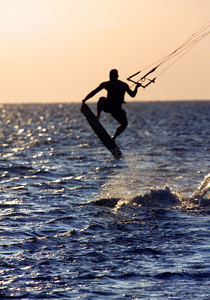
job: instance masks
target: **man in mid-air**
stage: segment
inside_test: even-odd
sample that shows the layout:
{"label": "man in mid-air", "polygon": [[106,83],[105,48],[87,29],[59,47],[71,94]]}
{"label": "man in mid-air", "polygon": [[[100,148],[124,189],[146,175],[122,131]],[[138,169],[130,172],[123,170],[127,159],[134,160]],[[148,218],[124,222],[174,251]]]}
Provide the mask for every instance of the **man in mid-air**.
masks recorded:
{"label": "man in mid-air", "polygon": [[122,81],[118,80],[118,72],[115,68],[110,71],[110,80],[102,83],[94,90],[88,94],[83,101],[83,104],[97,93],[103,89],[107,90],[107,97],[101,97],[97,104],[97,118],[99,119],[102,110],[103,111],[111,114],[113,118],[115,118],[120,124],[112,138],[114,140],[125,130],[128,124],[126,113],[122,108],[122,104],[125,103],[124,98],[126,92],[132,97],[136,96],[138,88],[142,85],[138,83],[133,91],[132,91],[127,84]]}

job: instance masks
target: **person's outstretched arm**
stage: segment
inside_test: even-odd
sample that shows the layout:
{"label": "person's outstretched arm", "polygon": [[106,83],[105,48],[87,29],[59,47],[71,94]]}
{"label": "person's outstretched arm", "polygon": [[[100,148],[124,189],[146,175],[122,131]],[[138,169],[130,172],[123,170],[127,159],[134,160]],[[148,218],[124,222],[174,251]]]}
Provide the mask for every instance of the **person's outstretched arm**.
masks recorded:
{"label": "person's outstretched arm", "polygon": [[103,89],[103,86],[101,85],[94,90],[89,93],[84,99],[84,100],[81,101],[84,103],[89,99],[91,98],[97,93]]}

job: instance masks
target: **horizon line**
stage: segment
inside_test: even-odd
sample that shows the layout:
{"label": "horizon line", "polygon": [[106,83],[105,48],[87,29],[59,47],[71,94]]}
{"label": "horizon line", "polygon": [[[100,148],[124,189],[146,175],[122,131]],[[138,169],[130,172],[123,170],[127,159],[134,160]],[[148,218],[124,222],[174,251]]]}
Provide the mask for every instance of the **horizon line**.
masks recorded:
{"label": "horizon line", "polygon": [[[50,101],[29,101],[25,100],[27,101],[11,101],[5,102],[7,101],[1,102],[0,101],[0,105],[9,104],[72,104],[82,104],[82,101],[56,101],[58,100],[53,101],[49,100]],[[194,102],[205,101],[210,101],[210,99],[151,99],[149,100],[126,100],[126,105],[127,103],[138,102],[185,102],[190,101]],[[88,103],[97,103],[97,101],[90,100]]]}

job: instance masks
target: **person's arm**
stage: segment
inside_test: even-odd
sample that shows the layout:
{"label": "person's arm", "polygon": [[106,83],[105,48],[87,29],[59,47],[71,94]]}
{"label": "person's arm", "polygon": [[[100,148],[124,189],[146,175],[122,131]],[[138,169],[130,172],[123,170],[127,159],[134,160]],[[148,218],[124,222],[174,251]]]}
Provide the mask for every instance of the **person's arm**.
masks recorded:
{"label": "person's arm", "polygon": [[141,85],[139,82],[137,85],[136,83],[135,89],[132,91],[127,84],[127,90],[126,91],[131,97],[135,97],[137,93],[138,89]]}
{"label": "person's arm", "polygon": [[84,100],[81,101],[84,103],[89,99],[93,97],[93,96],[104,88],[102,84],[101,85],[87,95],[84,99]]}

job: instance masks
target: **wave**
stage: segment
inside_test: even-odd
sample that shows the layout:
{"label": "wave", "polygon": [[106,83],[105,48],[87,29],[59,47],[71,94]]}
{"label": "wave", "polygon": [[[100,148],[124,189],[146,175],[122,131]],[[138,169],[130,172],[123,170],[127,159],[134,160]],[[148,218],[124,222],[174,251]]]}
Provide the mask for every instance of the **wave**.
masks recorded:
{"label": "wave", "polygon": [[140,195],[128,200],[128,199],[115,198],[111,197],[106,198],[102,198],[94,200],[94,203],[99,206],[106,206],[112,208],[116,207],[117,206],[119,207],[125,204],[128,205],[137,206],[160,207],[158,208],[165,207],[171,207],[180,203],[179,197],[176,193],[172,192],[168,186],[163,187],[165,188],[159,189],[153,189],[149,191],[151,192],[144,194],[146,195]]}
{"label": "wave", "polygon": [[198,190],[193,193],[189,198],[184,198],[182,202],[182,207],[189,210],[196,211],[196,210],[200,212],[202,211],[208,213],[210,213],[210,172],[206,177],[205,175],[204,181],[199,185]]}
{"label": "wave", "polygon": [[208,193],[210,192],[210,172],[204,179],[204,180],[200,185],[197,191],[193,194],[191,198],[193,199],[191,200],[201,200],[209,198],[208,195],[209,197]]}
{"label": "wave", "polygon": [[143,195],[139,195],[131,199],[126,199],[111,197],[105,197],[94,200],[93,203],[98,206],[103,206],[111,208],[119,208],[123,206],[123,205],[132,206],[146,207],[155,209],[176,209],[183,210],[194,213],[202,213],[200,212],[210,213],[210,198],[209,194],[210,190],[210,173],[204,179],[204,181],[200,184],[198,189],[189,197],[181,197],[178,193],[173,191],[170,187],[166,186],[162,188],[152,189],[151,188],[150,192]]}

